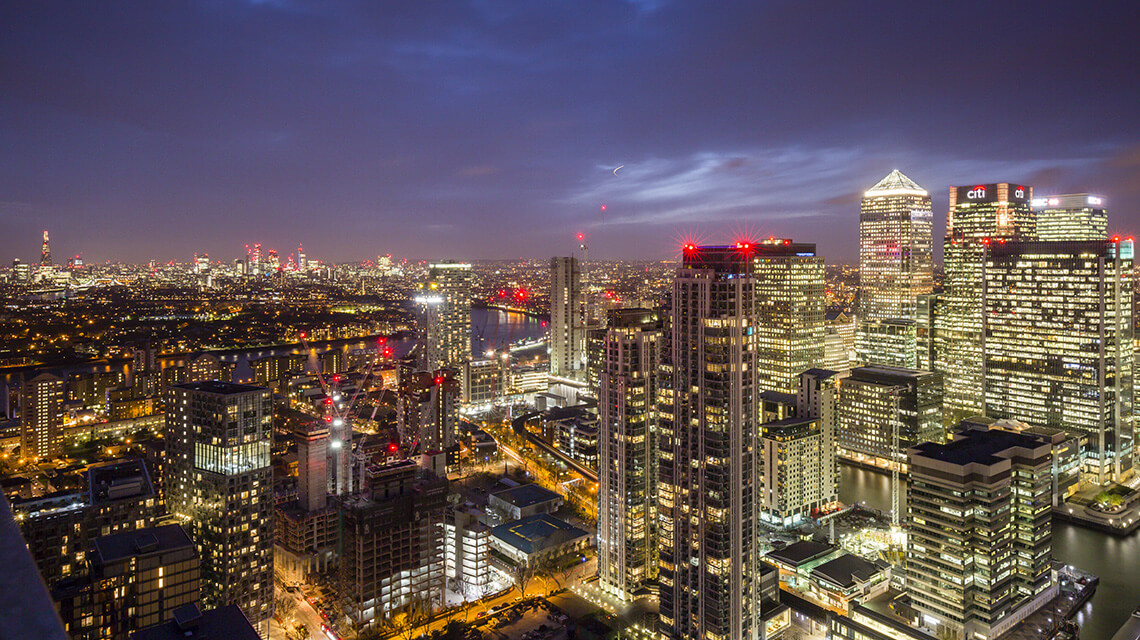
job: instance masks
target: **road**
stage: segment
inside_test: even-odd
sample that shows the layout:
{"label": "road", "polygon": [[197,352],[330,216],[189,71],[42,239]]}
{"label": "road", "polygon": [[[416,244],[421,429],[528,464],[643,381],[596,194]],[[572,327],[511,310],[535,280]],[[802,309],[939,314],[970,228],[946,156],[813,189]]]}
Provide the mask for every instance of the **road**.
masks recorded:
{"label": "road", "polygon": [[[293,621],[304,625],[309,631],[311,640],[328,640],[321,630],[321,625],[327,623],[315,609],[305,599],[300,591],[291,594],[277,587],[277,596],[284,595],[293,599],[296,605],[292,615]],[[286,636],[283,627],[274,621],[270,626],[270,640],[285,640]]]}

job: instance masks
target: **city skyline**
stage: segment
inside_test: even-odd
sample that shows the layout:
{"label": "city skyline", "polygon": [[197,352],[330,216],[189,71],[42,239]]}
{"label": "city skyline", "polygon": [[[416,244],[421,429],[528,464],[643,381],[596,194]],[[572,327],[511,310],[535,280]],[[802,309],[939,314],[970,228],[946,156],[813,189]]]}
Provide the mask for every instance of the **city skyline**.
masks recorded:
{"label": "city skyline", "polygon": [[[203,251],[237,254],[235,237],[255,239],[286,254],[301,240],[309,253],[338,263],[396,251],[406,257],[474,259],[566,255],[579,231],[591,235],[592,257],[639,259],[677,256],[678,237],[782,236],[814,241],[830,262],[853,263],[858,250],[845,240],[857,230],[859,195],[892,169],[899,169],[932,192],[936,238],[943,230],[947,186],[973,180],[1011,180],[1034,185],[1040,193],[1104,193],[1115,233],[1126,235],[1138,227],[1140,139],[1129,119],[1138,94],[1127,7],[985,6],[986,31],[960,21],[961,6],[728,6],[717,12],[673,2],[596,3],[587,7],[515,5],[386,8],[282,2],[202,3],[108,11],[43,3],[4,7],[0,45],[8,87],[0,106],[8,115],[0,129],[0,256],[30,261],[41,229],[51,229],[57,258],[82,252],[89,262],[164,260]],[[1008,81],[1010,88],[974,101],[971,87]],[[1029,88],[1080,85],[1078,93]]]}

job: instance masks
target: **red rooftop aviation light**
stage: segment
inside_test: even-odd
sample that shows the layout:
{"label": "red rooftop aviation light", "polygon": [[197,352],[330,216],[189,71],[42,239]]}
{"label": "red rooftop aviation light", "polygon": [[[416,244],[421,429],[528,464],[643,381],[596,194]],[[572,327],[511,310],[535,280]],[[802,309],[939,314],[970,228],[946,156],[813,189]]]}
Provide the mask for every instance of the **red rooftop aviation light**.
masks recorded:
{"label": "red rooftop aviation light", "polygon": [[388,444],[388,450],[390,453],[394,453],[398,452],[399,448],[398,444],[394,442]]}
{"label": "red rooftop aviation light", "polygon": [[445,378],[442,376],[438,376],[434,378],[434,383],[437,385],[442,385],[444,382]]}
{"label": "red rooftop aviation light", "polygon": [[684,252],[690,252],[695,250],[695,246],[692,244],[684,244],[682,248]]}
{"label": "red rooftop aviation light", "polygon": [[302,330],[299,334],[300,339],[302,339],[303,340],[307,338],[307,332],[303,331]]}
{"label": "red rooftop aviation light", "polygon": [[1118,242],[1120,241],[1120,237],[1118,236],[1114,236],[1113,238],[1113,242]]}
{"label": "red rooftop aviation light", "polygon": [[985,238],[981,241],[986,245],[989,245],[991,241],[990,242],[990,238]]}

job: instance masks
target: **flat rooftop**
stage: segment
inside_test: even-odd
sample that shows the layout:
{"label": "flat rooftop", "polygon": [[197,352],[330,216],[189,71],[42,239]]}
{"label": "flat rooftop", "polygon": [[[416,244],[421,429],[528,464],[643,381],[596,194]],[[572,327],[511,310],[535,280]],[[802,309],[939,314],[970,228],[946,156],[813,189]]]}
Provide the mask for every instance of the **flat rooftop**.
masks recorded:
{"label": "flat rooftop", "polygon": [[916,455],[957,465],[964,465],[972,463],[989,465],[999,462],[1004,458],[996,455],[1013,448],[1018,447],[1033,449],[1044,444],[1040,439],[1018,433],[1002,430],[969,430],[958,434],[962,438],[948,443],[939,443],[929,442],[916,445],[912,450]]}
{"label": "flat rooftop", "polygon": [[852,554],[844,554],[820,565],[813,569],[812,573],[844,588],[852,588],[860,581],[868,581],[877,574],[885,570],[885,565],[881,565],[877,562],[872,562]]}
{"label": "flat rooftop", "polygon": [[94,539],[95,555],[104,565],[135,556],[166,552],[184,548],[195,549],[194,544],[180,525],[174,524],[162,526],[146,528],[102,536]]}
{"label": "flat rooftop", "polygon": [[529,555],[547,548],[589,536],[589,533],[549,514],[537,514],[517,521],[497,526],[491,529],[491,535],[501,540],[505,543]]}
{"label": "flat rooftop", "polygon": [[130,637],[134,640],[260,640],[260,636],[237,605],[229,605],[206,611],[201,613],[196,605],[190,604],[174,610],[174,619],[164,623],[134,632]]}
{"label": "flat rooftop", "polygon": [[788,545],[782,549],[773,550],[765,556],[791,566],[797,566],[819,558],[835,550],[831,544],[803,540]]}
{"label": "flat rooftop", "polygon": [[175,386],[175,388],[187,389],[211,393],[221,395],[229,395],[245,393],[256,391],[265,390],[264,387],[212,380],[187,383]]}
{"label": "flat rooftop", "polygon": [[535,483],[531,483],[495,492],[490,495],[521,509],[535,505],[562,499],[562,496]]}

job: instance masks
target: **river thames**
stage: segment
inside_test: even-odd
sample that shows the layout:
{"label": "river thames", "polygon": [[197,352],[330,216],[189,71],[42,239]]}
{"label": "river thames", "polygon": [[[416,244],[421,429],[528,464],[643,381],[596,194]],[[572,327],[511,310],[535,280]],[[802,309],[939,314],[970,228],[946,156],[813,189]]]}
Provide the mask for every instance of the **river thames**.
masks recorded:
{"label": "river thames", "polygon": [[[1055,519],[1053,523],[1053,555],[1058,560],[1099,576],[1100,583],[1094,596],[1078,613],[1074,619],[1081,627],[1081,640],[1108,640],[1128,618],[1133,610],[1140,602],[1140,536],[1134,535],[1122,538],[1072,525]],[[840,465],[840,499],[846,503],[864,502],[868,506],[887,512],[891,507],[890,476],[846,465]],[[902,502],[905,510],[905,488]]]}

